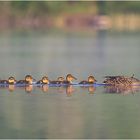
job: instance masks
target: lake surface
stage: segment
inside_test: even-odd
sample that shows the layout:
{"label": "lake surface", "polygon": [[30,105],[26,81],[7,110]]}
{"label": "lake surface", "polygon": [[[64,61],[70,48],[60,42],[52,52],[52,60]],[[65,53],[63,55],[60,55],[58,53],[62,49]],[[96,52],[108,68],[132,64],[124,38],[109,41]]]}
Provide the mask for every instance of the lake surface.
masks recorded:
{"label": "lake surface", "polygon": [[[125,89],[117,93],[104,87],[80,87],[76,86],[64,87],[30,87],[17,88],[19,87],[0,88],[0,138],[103,138],[140,138],[140,91],[139,87],[132,89]],[[25,74],[31,74],[34,78],[38,80],[42,78],[42,76],[47,75],[51,80],[55,80],[59,76],[65,76],[69,73],[72,73],[78,80],[76,82],[87,79],[88,75],[94,75],[98,82],[101,83],[106,75],[124,75],[131,76],[134,74],[140,80],[140,33],[128,32],[118,33],[102,31],[87,35],[70,33],[50,32],[51,31],[45,32],[33,31],[35,32],[9,32],[5,34],[0,34],[0,79],[6,79],[10,76],[14,76],[17,80],[24,79]]]}

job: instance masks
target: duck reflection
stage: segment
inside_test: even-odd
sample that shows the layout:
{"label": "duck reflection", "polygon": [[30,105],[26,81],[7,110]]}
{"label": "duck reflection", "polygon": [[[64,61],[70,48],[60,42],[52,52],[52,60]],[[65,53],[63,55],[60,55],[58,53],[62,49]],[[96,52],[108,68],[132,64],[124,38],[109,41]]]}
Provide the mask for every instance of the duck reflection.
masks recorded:
{"label": "duck reflection", "polygon": [[94,94],[96,89],[94,86],[89,86],[88,89],[89,94]]}
{"label": "duck reflection", "polygon": [[48,91],[49,90],[49,86],[45,84],[46,85],[42,85],[41,88],[44,93]]}
{"label": "duck reflection", "polygon": [[79,86],[83,89],[81,90],[86,90],[87,91],[88,89],[89,94],[94,94],[96,89],[94,86]]}
{"label": "duck reflection", "polygon": [[59,93],[65,93],[66,88],[64,86],[61,86],[57,87],[58,94]]}
{"label": "duck reflection", "polygon": [[25,86],[25,90],[27,93],[31,93],[33,89],[33,85],[27,85]]}
{"label": "duck reflection", "polygon": [[8,89],[11,93],[12,92],[15,90],[15,85],[10,85],[9,83]]}
{"label": "duck reflection", "polygon": [[72,93],[75,91],[73,86],[72,85],[68,85],[67,87],[66,85],[66,93],[68,96],[72,96]]}
{"label": "duck reflection", "polygon": [[136,93],[140,91],[140,86],[106,86],[104,87],[105,89],[105,93],[110,93],[114,94],[112,93],[125,94],[123,95],[128,94],[132,93],[132,94]]}

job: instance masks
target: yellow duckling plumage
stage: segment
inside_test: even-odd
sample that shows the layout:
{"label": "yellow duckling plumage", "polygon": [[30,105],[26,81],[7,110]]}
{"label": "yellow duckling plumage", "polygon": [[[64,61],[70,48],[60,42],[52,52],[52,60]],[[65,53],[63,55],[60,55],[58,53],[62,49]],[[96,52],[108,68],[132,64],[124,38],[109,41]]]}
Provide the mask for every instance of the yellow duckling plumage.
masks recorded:
{"label": "yellow duckling plumage", "polygon": [[40,80],[35,84],[49,84],[50,82],[49,78],[47,76],[43,76],[41,80]]}
{"label": "yellow duckling plumage", "polygon": [[16,84],[16,82],[15,78],[11,76],[11,77],[8,78],[8,80],[2,80],[1,79],[0,84]]}
{"label": "yellow duckling plumage", "polygon": [[26,75],[25,78],[25,80],[21,80],[17,81],[17,84],[33,84],[34,79],[33,78],[31,75]]}
{"label": "yellow duckling plumage", "polygon": [[87,81],[85,80],[82,81],[78,84],[93,84],[98,81],[93,77],[95,76],[90,75],[92,76],[89,76]]}
{"label": "yellow duckling plumage", "polygon": [[71,74],[67,74],[66,78],[67,79],[63,81],[62,84],[72,84],[73,80],[77,80],[77,78],[76,78]]}

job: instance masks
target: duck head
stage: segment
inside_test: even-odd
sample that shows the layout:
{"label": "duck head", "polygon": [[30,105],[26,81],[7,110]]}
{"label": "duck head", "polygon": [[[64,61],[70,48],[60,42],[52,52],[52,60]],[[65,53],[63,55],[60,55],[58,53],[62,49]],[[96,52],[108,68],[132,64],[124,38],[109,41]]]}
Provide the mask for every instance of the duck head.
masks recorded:
{"label": "duck head", "polygon": [[11,77],[8,78],[8,83],[11,84],[15,84],[16,82],[15,78],[11,76]]}
{"label": "duck head", "polygon": [[88,79],[89,84],[90,83],[94,83],[98,81],[93,77],[95,76],[89,76]]}
{"label": "duck head", "polygon": [[64,77],[59,77],[58,76],[57,81],[62,82],[65,80]]}
{"label": "duck head", "polygon": [[66,80],[71,83],[73,80],[77,80],[77,78],[75,78],[72,74],[68,74],[66,77]]}
{"label": "duck head", "polygon": [[42,77],[42,80],[43,84],[49,84],[49,80],[47,76],[43,76],[45,77]]}
{"label": "duck head", "polygon": [[31,75],[26,75],[25,77],[25,81],[29,83],[30,84],[32,84],[34,79],[33,79]]}

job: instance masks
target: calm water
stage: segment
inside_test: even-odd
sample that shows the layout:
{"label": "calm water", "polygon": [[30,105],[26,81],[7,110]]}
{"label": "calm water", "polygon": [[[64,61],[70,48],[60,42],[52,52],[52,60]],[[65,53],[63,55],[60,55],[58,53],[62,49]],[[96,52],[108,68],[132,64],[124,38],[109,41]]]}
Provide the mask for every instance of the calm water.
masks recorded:
{"label": "calm water", "polygon": [[[102,87],[50,87],[46,87],[41,88],[37,87],[16,88],[12,87],[6,88],[0,88],[0,138],[140,138],[140,90],[138,87],[134,89],[125,89],[120,92],[122,93],[113,93],[113,91]],[[80,80],[86,79],[88,75],[92,74],[95,76],[99,83],[102,82],[105,75],[130,75],[135,74],[136,77],[140,79],[140,33],[111,33],[103,31],[105,32],[98,32],[92,35],[78,35],[70,33],[34,32],[10,32],[6,34],[0,34],[0,79],[6,79],[11,75],[16,77],[16,79],[23,79],[26,74],[31,74],[36,79],[40,79],[43,75],[47,75],[51,79],[55,79],[59,76],[66,76],[67,73],[71,73]]]}

